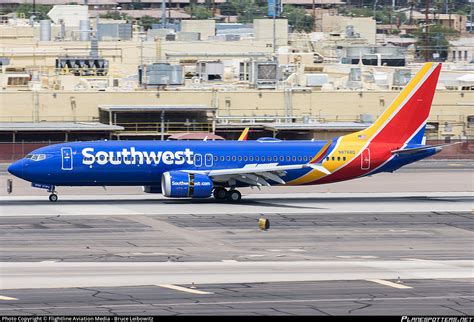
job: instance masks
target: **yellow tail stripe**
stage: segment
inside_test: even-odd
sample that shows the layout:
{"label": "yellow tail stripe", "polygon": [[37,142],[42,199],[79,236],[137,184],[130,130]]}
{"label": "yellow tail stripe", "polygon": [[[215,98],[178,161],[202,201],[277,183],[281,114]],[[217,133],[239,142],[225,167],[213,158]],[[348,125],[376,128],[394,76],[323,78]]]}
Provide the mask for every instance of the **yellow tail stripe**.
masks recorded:
{"label": "yellow tail stripe", "polygon": [[249,127],[247,127],[247,129],[246,127],[240,136],[238,140],[239,141],[244,141],[248,138],[247,137],[249,131]]}

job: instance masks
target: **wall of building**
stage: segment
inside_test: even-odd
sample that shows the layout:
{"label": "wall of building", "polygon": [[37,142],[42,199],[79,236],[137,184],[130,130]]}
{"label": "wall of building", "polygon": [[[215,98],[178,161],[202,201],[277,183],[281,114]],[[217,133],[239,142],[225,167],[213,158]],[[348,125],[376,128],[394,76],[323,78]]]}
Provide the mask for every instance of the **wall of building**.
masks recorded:
{"label": "wall of building", "polygon": [[215,34],[215,21],[213,20],[183,20],[181,23],[181,31],[184,32],[200,32],[201,36],[200,40],[207,40],[209,36],[214,36]]}
{"label": "wall of building", "polygon": [[[256,19],[253,21],[254,27],[254,36],[256,40],[264,42],[271,45],[273,40],[273,19]],[[287,19],[275,19],[275,30],[276,46],[288,46],[288,23]]]}
{"label": "wall of building", "polygon": [[[218,117],[228,117],[233,122],[240,122],[240,118],[254,118],[262,120],[266,118],[292,116],[301,121],[304,115],[314,120],[329,121],[360,121],[361,114],[369,114],[374,120],[385,110],[399,92],[393,91],[373,91],[369,92],[345,91],[330,92],[310,91],[296,91],[292,92],[276,91],[162,91],[158,93],[154,91],[106,92],[42,91],[38,92],[0,91],[0,122],[63,121],[86,121],[99,120],[98,105],[133,105],[202,104],[218,107]],[[438,131],[433,133],[431,139],[444,139],[447,135],[457,139],[466,136],[474,140],[474,125],[467,122],[468,116],[474,116],[474,92],[438,91],[435,97],[429,121],[439,125]]]}

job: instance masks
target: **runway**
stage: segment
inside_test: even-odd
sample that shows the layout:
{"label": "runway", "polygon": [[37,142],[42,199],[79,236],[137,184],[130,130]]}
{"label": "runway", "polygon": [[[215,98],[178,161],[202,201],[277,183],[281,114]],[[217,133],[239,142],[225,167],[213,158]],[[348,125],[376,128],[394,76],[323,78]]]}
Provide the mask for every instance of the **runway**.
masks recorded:
{"label": "runway", "polygon": [[[293,190],[270,189],[261,193],[246,192],[241,204],[218,203],[212,200],[179,200],[115,190],[93,195],[86,189],[60,195],[60,201],[55,204],[49,202],[45,194],[31,196],[16,194],[0,197],[0,271],[0,313],[9,315],[26,314],[134,315],[211,314],[299,314],[322,315],[330,314],[473,315],[474,285],[473,212],[474,198],[471,190],[399,192],[395,182],[394,188],[378,192],[309,192]],[[257,222],[260,217],[269,218],[271,225],[268,231],[258,229]],[[382,177],[375,180],[375,187],[385,187]],[[419,181],[425,175],[414,172]]]}

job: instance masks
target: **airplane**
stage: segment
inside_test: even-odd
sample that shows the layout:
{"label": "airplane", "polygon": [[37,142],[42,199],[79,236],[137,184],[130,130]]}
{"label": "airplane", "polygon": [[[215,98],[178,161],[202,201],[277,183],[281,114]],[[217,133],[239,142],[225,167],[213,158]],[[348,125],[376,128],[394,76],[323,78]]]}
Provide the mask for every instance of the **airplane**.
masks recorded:
{"label": "airplane", "polygon": [[425,146],[424,133],[441,68],[441,63],[426,63],[374,123],[364,130],[325,141],[283,141],[271,138],[249,141],[110,141],[67,142],[39,148],[9,166],[8,171],[15,176],[31,182],[33,187],[45,189],[50,193],[49,200],[55,203],[58,199],[56,186],[142,186],[145,193],[159,193],[172,198],[208,198],[212,196],[219,201],[237,202],[242,199],[238,187],[257,187],[279,185],[303,185],[324,184],[353,179],[385,172],[392,172],[403,166],[431,156],[439,152],[445,144]]}

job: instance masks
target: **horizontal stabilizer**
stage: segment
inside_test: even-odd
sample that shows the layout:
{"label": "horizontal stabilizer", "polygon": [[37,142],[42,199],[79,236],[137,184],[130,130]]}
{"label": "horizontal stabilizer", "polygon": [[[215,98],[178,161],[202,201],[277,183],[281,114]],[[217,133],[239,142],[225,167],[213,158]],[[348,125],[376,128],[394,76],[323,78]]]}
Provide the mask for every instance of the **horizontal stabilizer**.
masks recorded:
{"label": "horizontal stabilizer", "polygon": [[436,153],[437,152],[441,151],[443,147],[461,143],[463,142],[456,142],[454,143],[443,144],[433,145],[428,145],[414,148],[410,148],[395,150],[391,151],[392,154],[405,155],[409,155],[414,154],[432,149],[436,149]]}

